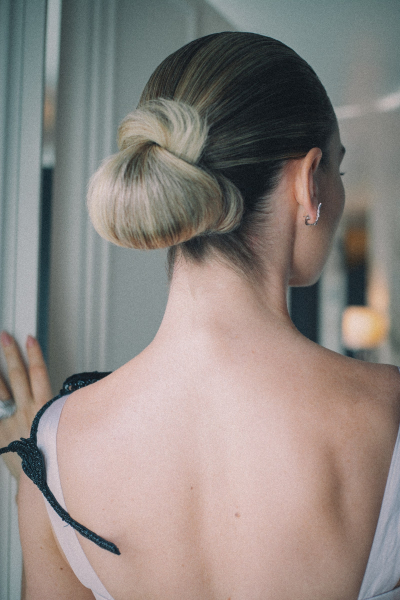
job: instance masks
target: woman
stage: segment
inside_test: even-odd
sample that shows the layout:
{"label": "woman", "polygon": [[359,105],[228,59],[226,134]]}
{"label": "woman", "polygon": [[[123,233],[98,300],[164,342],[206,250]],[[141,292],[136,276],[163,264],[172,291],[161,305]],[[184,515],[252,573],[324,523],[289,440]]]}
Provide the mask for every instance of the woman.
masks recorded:
{"label": "woman", "polygon": [[[169,247],[170,294],[163,322],[153,342],[138,356],[112,374],[53,402],[34,423],[34,438],[46,460],[47,482],[56,497],[51,507],[25,473],[21,478],[19,498],[20,527],[26,577],[26,598],[168,599],[295,600],[400,598],[399,543],[393,523],[398,517],[394,501],[400,451],[395,448],[400,418],[400,376],[397,367],[363,363],[334,353],[305,339],[291,323],[286,304],[287,287],[314,284],[323,267],[345,203],[340,167],[344,152],[333,108],[316,74],[294,51],[273,39],[253,34],[228,32],[198,39],[169,56],[151,76],[137,109],[123,121],[119,133],[120,152],[106,161],[91,180],[88,201],[92,222],[101,235],[119,245],[145,249]],[[65,527],[66,513],[76,521]]]}

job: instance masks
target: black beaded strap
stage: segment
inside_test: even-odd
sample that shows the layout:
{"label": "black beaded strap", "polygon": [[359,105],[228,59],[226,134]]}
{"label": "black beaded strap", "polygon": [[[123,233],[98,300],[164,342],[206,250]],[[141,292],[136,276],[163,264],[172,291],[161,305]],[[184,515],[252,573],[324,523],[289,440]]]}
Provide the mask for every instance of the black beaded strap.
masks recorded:
{"label": "black beaded strap", "polygon": [[94,372],[76,374],[66,380],[59,394],[44,405],[37,414],[33,421],[29,438],[23,438],[12,442],[6,447],[0,449],[0,455],[10,452],[15,452],[22,458],[22,468],[25,473],[39,489],[60,518],[82,535],[102,548],[107,550],[116,555],[120,555],[120,551],[116,545],[106,540],[71,518],[69,514],[58,502],[49,488],[46,481],[46,475],[44,458],[37,445],[37,431],[40,419],[43,414],[52,403],[61,397],[97,381],[110,374],[109,372]]}

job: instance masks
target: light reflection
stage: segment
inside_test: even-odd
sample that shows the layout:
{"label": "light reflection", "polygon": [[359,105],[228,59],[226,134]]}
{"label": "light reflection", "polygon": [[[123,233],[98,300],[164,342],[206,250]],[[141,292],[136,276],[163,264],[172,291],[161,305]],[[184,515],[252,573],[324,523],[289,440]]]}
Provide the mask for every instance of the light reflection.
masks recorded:
{"label": "light reflection", "polygon": [[338,120],[342,120],[356,118],[375,112],[388,112],[396,110],[400,107],[400,89],[379,99],[372,103],[364,104],[352,104],[340,106],[334,109]]}

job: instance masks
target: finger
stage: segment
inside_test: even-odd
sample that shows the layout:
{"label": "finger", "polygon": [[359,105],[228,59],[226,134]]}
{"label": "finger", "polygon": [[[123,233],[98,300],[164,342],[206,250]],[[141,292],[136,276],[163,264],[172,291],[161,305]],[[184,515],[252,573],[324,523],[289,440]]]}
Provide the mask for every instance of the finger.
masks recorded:
{"label": "finger", "polygon": [[30,381],[34,402],[41,406],[51,399],[52,395],[48,371],[43,356],[40,345],[36,339],[29,335],[27,339],[28,366]]}
{"label": "finger", "polygon": [[8,373],[12,395],[18,405],[21,405],[33,398],[32,395],[27,370],[23,359],[17,344],[12,336],[3,332],[0,337],[7,364]]}
{"label": "finger", "polygon": [[6,400],[11,398],[12,397],[11,393],[8,388],[8,387],[3,379],[0,374],[0,400]]}
{"label": "finger", "polygon": [[[11,393],[5,381],[1,375],[0,373],[0,400],[5,400],[11,398]],[[9,336],[6,332],[2,332],[0,336],[1,344],[5,345],[11,341],[11,336]]]}

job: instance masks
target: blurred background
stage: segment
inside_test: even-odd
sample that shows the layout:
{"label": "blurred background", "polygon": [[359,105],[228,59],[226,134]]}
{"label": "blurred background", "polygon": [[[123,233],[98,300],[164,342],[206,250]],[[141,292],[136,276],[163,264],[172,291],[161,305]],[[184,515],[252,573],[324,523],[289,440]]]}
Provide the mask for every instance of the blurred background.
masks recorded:
{"label": "blurred background", "polygon": [[[325,86],[335,108],[346,153],[343,165],[347,207],[329,260],[320,281],[313,287],[292,289],[289,300],[293,321],[304,334],[329,348],[362,359],[400,364],[400,215],[399,192],[400,147],[400,2],[391,0],[123,0],[0,0],[0,326],[15,334],[22,345],[28,333],[37,334],[45,352],[55,393],[65,378],[75,372],[115,369],[141,351],[152,339],[161,321],[168,293],[164,251],[141,252],[113,247],[97,237],[87,218],[85,204],[87,181],[104,157],[116,151],[117,125],[136,105],[148,77],[164,57],[200,35],[229,30],[252,31],[280,39],[293,48],[313,66]],[[0,464],[0,600],[19,599],[20,559],[13,484]]]}

